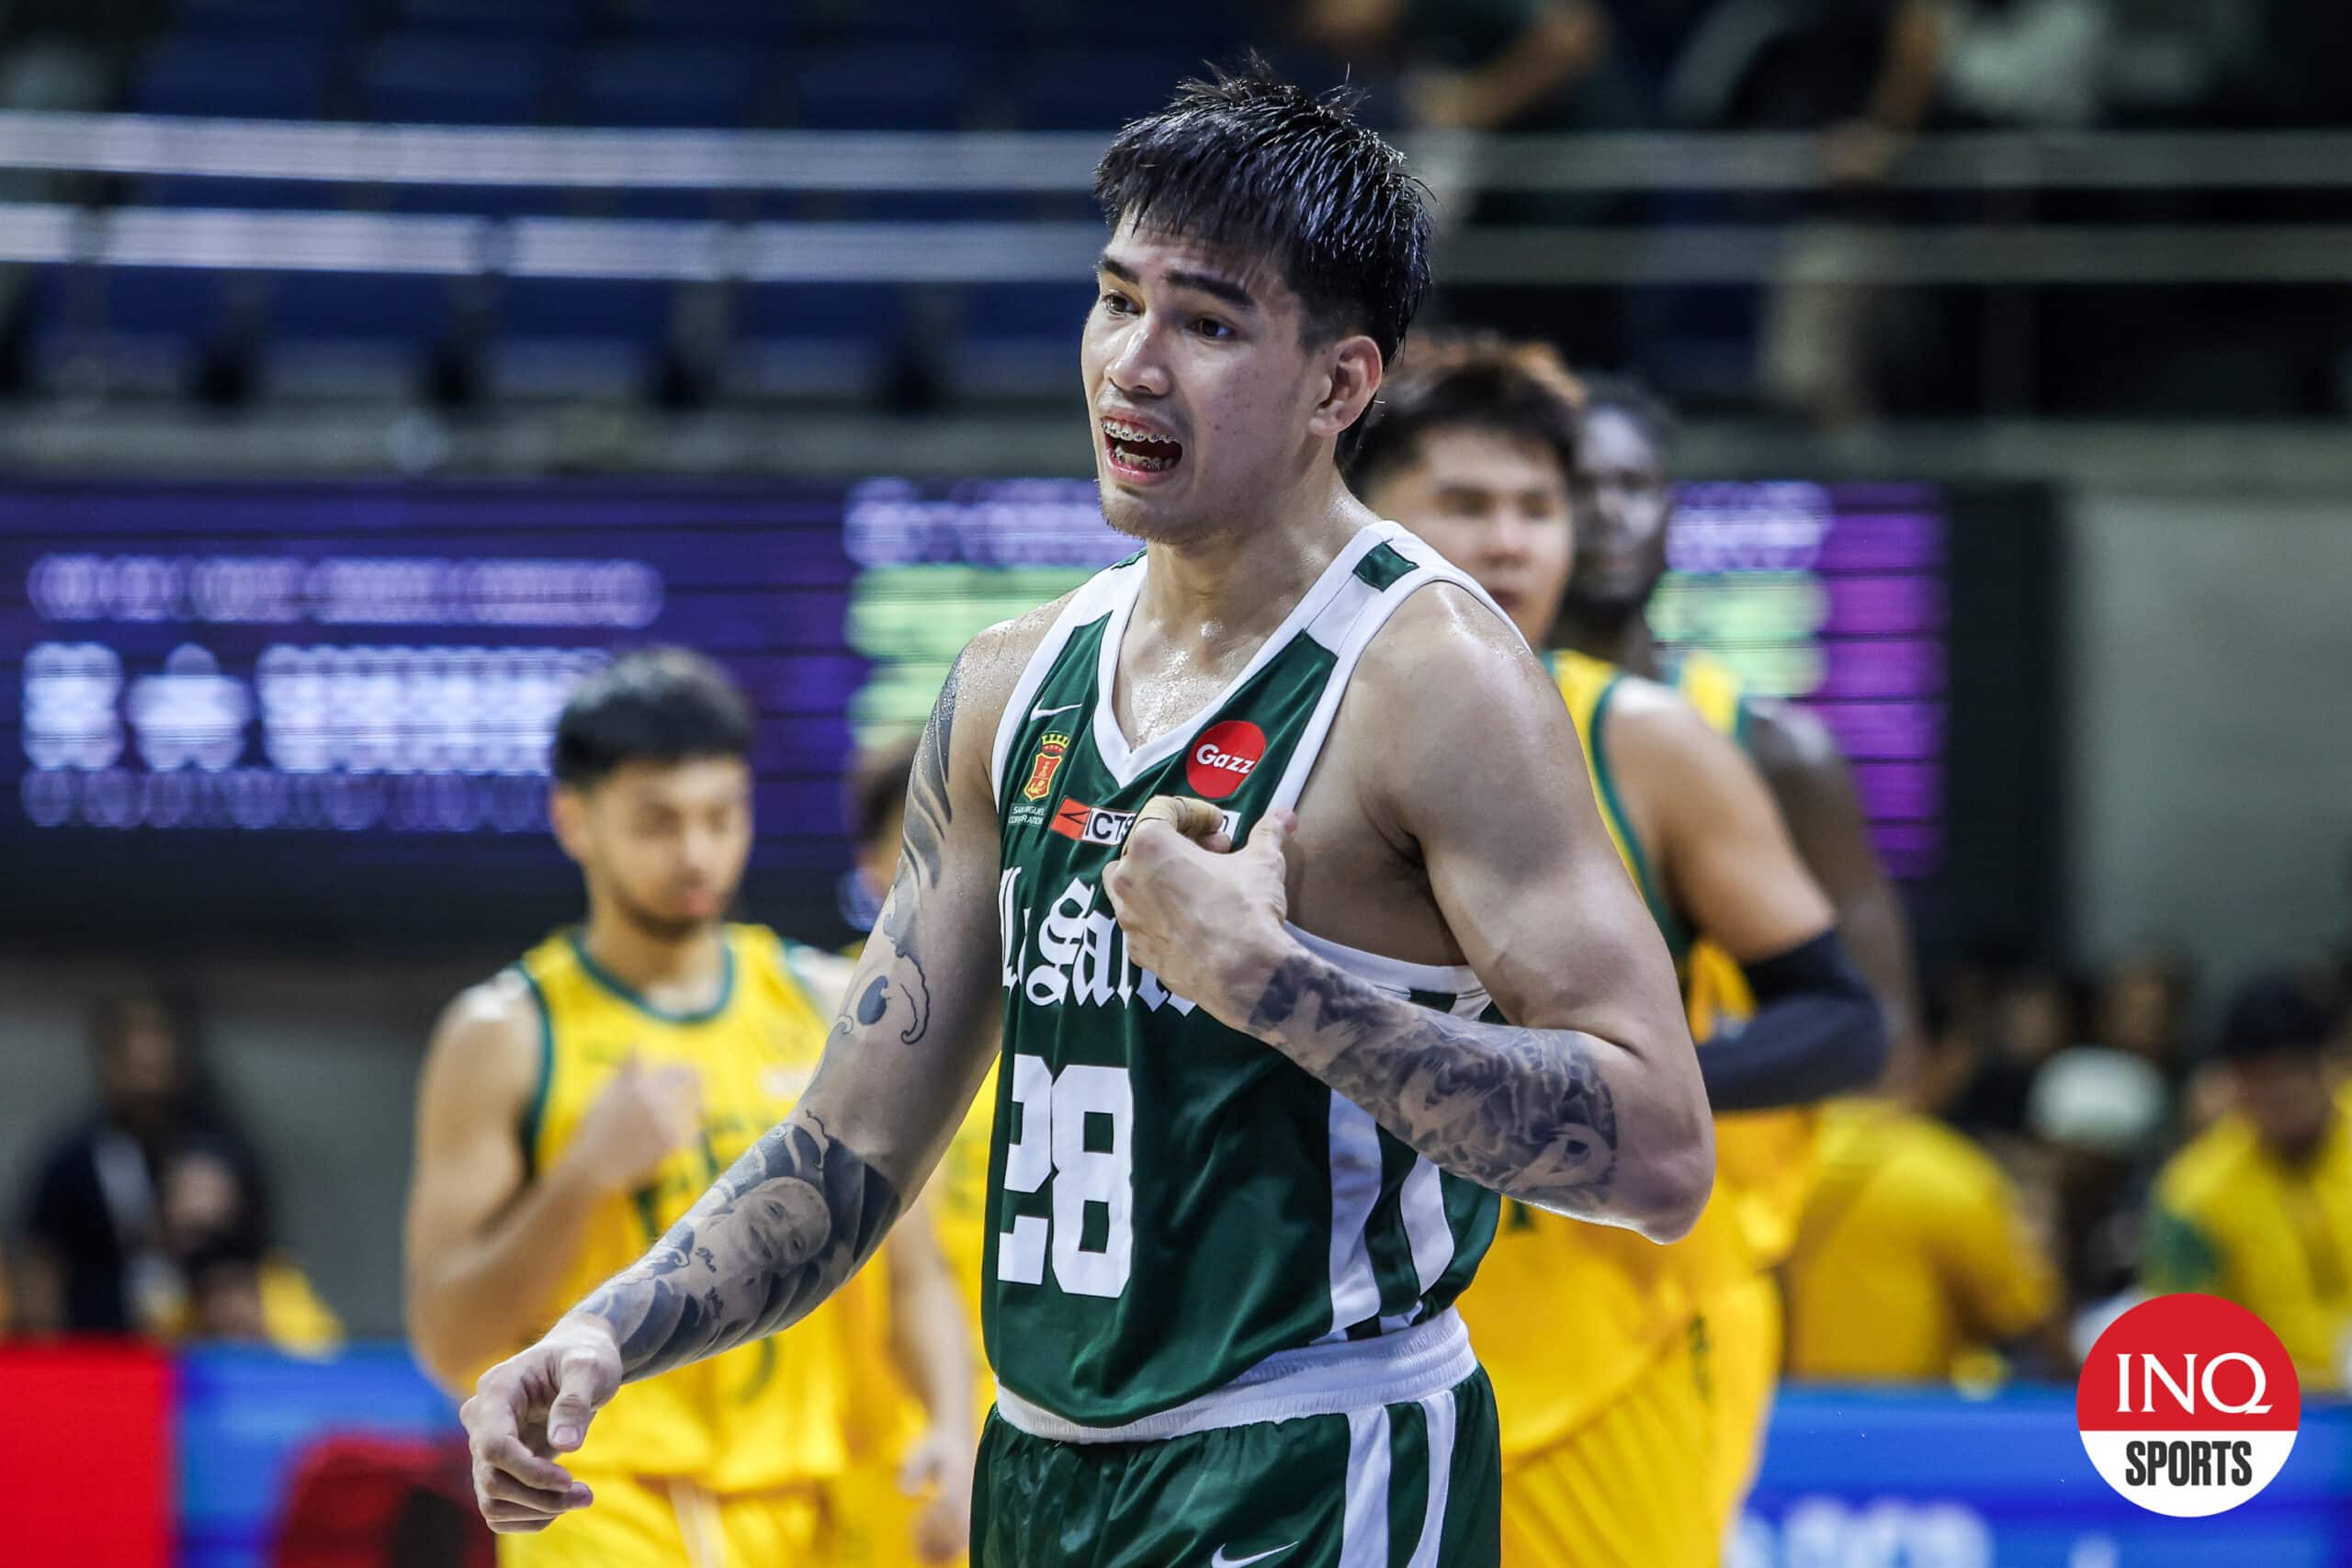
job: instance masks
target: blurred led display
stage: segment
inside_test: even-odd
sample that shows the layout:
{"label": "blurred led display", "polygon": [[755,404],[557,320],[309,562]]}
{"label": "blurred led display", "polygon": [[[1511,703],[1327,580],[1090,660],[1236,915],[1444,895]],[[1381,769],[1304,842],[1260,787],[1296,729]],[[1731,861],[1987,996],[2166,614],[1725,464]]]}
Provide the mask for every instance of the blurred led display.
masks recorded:
{"label": "blurred led display", "polygon": [[1651,626],[1668,652],[1700,648],[1733,668],[1760,694],[1797,701],[1821,716],[1849,759],[1872,833],[1891,871],[1906,879],[1928,876],[1942,863],[1947,671],[1944,508],[1938,492],[1921,486],[1826,486],[1800,483],[1723,483],[1683,488],[1668,541],[1669,571],[1652,604]]}

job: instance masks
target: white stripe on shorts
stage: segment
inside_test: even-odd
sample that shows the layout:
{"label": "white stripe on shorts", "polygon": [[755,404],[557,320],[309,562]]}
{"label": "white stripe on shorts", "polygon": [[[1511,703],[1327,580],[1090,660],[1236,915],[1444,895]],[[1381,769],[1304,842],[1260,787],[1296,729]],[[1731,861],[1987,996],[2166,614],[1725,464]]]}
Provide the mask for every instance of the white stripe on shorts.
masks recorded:
{"label": "white stripe on shorts", "polygon": [[1391,1472],[1391,1424],[1385,1405],[1349,1410],[1350,1445],[1339,1568],[1388,1568],[1388,1498]]}
{"label": "white stripe on shorts", "polygon": [[1407,1568],[1437,1568],[1449,1497],[1450,1474],[1456,1424],[1456,1406],[1453,1393],[1450,1391],[1419,1401],[1425,1416],[1428,1472],[1427,1500],[1420,1535]]}

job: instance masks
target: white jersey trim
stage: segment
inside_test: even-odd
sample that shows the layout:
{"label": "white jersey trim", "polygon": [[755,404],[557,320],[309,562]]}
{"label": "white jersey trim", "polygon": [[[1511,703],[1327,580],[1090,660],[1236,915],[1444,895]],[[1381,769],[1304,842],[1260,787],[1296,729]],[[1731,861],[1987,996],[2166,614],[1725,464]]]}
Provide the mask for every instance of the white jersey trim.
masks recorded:
{"label": "white jersey trim", "polygon": [[1127,567],[1106,569],[1080,586],[1029,659],[999,721],[992,745],[990,769],[992,802],[1001,810],[1004,772],[1014,739],[1032,716],[1030,710],[1050,672],[1076,632],[1113,608],[1123,572],[1140,574],[1140,560]]}
{"label": "white jersey trim", "polygon": [[1222,1387],[1156,1415],[1114,1427],[1090,1427],[1068,1420],[1000,1386],[997,1413],[1018,1431],[1049,1440],[1089,1444],[1164,1440],[1210,1430],[1319,1416],[1345,1414],[1433,1398],[1464,1381],[1478,1369],[1467,1331],[1457,1314],[1450,1309],[1405,1332],[1276,1352]]}
{"label": "white jersey trim", "polygon": [[[1288,648],[1355,579],[1352,573],[1364,556],[1385,540],[1378,524],[1363,527],[1331,560],[1245,665],[1210,702],[1145,745],[1132,749],[1116,718],[1114,697],[1118,654],[1135,606],[1146,583],[1140,561],[1131,581],[1123,582],[1098,656],[1097,694],[1092,732],[1097,757],[1122,789],[1145,772],[1172,758],[1270,662]],[[1311,732],[1300,744],[1319,743],[1319,737]],[[1343,683],[1345,676],[1335,673],[1333,679]]]}

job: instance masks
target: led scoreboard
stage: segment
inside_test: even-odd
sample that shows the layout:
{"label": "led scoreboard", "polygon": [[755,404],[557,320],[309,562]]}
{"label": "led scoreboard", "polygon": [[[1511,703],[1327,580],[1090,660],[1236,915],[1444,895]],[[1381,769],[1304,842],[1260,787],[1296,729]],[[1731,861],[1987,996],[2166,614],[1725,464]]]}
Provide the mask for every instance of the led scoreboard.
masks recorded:
{"label": "led scoreboard", "polygon": [[286,940],[523,936],[577,909],[576,879],[546,832],[547,753],[554,718],[571,684],[622,646],[674,641],[705,649],[730,666],[761,713],[752,912],[782,918],[801,899],[830,908],[831,876],[842,862],[836,780],[850,746],[844,713],[862,670],[842,636],[851,569],[841,549],[839,491],[790,486],[535,484],[486,486],[37,487],[0,491],[0,921],[18,935],[96,938],[264,934]]}
{"label": "led scoreboard", "polygon": [[[577,881],[546,832],[547,742],[570,686],[625,646],[673,641],[706,650],[733,670],[760,710],[756,838],[746,912],[821,936],[842,906],[839,778],[854,745],[913,733],[927,713],[951,660],[974,631],[1048,601],[1136,547],[1102,524],[1091,480],[870,480],[854,486],[550,482],[504,485],[22,486],[0,492],[0,931],[84,943],[198,937],[298,942],[514,941],[577,912]],[[1898,875],[1931,879],[1942,863],[1949,775],[1946,500],[1924,487],[1694,486],[1683,492],[1654,622],[1668,649],[1702,648],[1738,669],[1757,691],[1805,703],[1830,723],[1852,761],[1875,834]]]}
{"label": "led scoreboard", "polygon": [[1700,649],[1738,671],[1755,693],[1801,702],[1827,723],[1851,763],[1860,797],[1883,857],[1894,875],[1914,880],[1933,874],[1942,863],[1947,713],[1945,515],[1939,493],[1920,486],[1842,487],[1801,483],[1720,483],[1686,487],[1679,494],[1668,538],[1668,572],[1651,605],[1651,626],[1666,649]]}

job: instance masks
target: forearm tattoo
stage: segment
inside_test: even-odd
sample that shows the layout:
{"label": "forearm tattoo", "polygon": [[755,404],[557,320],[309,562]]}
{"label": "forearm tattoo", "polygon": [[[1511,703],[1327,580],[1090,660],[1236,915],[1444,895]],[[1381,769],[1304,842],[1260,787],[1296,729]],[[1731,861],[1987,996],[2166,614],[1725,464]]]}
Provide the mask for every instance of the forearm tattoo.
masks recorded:
{"label": "forearm tattoo", "polygon": [[1618,1166],[1618,1127],[1611,1092],[1592,1057],[1592,1042],[1576,1032],[1534,1030],[1458,1018],[1396,998],[1318,959],[1301,953],[1278,965],[1250,1018],[1249,1032],[1280,1043],[1285,1052],[1442,1169],[1532,1204],[1562,1213],[1606,1218]]}
{"label": "forearm tattoo", "polygon": [[902,1204],[896,1184],[828,1134],[820,1120],[801,1112],[763,1135],[639,1264],[605,1284],[577,1310],[605,1319],[619,1344],[625,1378],[650,1377],[775,1332],[802,1317],[841,1285],[878,1244]]}
{"label": "forearm tattoo", "polygon": [[[763,1136],[639,1263],[603,1287],[579,1308],[609,1323],[620,1345],[626,1377],[650,1376],[775,1332],[802,1316],[841,1285],[878,1244],[902,1205],[893,1181],[829,1134],[820,1118],[804,1109]],[[899,868],[873,938],[851,981],[848,998],[830,1036],[820,1083],[838,1046],[854,1050],[891,1037],[911,1046],[930,1032],[933,1002],[919,937],[921,906],[943,879],[946,827],[952,818],[949,763],[961,660],[951,669],[920,742],[910,788]]]}
{"label": "forearm tattoo", "polygon": [[945,834],[953,815],[948,770],[962,662],[960,656],[948,673],[919,743],[909,790],[899,864],[872,942],[851,985],[852,1001],[834,1028],[833,1038],[842,1039],[887,1025],[894,1027],[900,1043],[912,1045],[923,1038],[931,1026],[932,999],[919,940],[919,912],[924,897],[938,886],[944,872]]}

